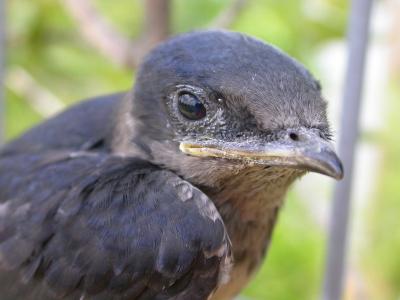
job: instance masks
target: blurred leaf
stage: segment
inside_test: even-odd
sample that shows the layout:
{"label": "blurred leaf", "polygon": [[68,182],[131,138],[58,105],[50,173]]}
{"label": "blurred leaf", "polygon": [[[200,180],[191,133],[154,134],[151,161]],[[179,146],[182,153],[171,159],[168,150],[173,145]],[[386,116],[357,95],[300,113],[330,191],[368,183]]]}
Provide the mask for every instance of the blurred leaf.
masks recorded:
{"label": "blurred leaf", "polygon": [[32,110],[24,101],[10,91],[6,89],[6,103],[5,101],[6,109],[6,138],[10,139],[14,138],[22,133],[28,129],[33,125],[39,123],[42,119],[39,115]]}
{"label": "blurred leaf", "polygon": [[250,299],[268,299],[281,300],[288,299],[305,300],[315,298],[320,288],[323,257],[323,232],[317,227],[306,209],[295,195],[290,194],[283,209],[282,209],[279,221],[275,230],[267,258],[261,269],[244,293]]}

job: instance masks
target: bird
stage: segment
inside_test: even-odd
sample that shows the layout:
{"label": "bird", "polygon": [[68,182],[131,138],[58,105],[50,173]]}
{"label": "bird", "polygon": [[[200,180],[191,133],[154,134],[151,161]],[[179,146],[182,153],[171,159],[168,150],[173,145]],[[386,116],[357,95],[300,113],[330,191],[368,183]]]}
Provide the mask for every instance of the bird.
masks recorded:
{"label": "bird", "polygon": [[200,299],[225,300],[234,298],[247,284],[260,266],[270,245],[274,226],[287,191],[293,182],[309,172],[316,172],[340,180],[343,176],[343,166],[334,149],[331,130],[327,117],[327,103],[322,94],[320,84],[303,65],[276,47],[242,33],[220,30],[207,30],[186,33],[173,37],[153,49],[144,59],[138,70],[134,86],[130,91],[96,97],[80,103],[35,127],[4,146],[0,152],[0,298],[4,300],[33,299],[156,299]]}

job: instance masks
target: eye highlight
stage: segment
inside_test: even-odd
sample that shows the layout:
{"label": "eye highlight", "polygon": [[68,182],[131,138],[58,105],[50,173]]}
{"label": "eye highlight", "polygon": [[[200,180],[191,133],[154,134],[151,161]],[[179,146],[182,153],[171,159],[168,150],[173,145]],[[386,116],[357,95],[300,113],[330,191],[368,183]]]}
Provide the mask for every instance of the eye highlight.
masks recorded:
{"label": "eye highlight", "polygon": [[193,94],[188,92],[183,92],[185,93],[181,93],[178,97],[178,108],[180,113],[186,118],[193,121],[203,119],[206,115],[206,108],[196,95]]}

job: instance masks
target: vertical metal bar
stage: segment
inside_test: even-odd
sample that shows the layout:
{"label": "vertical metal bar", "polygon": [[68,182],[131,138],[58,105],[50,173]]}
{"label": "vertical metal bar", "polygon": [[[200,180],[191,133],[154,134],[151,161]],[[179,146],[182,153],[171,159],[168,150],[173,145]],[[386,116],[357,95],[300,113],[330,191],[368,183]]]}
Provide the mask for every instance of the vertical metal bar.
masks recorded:
{"label": "vertical metal bar", "polygon": [[368,42],[369,30],[369,26],[372,4],[372,0],[352,0],[351,11],[348,30],[348,48],[349,52],[347,66],[344,88],[340,129],[341,134],[339,138],[339,154],[343,162],[345,169],[345,179],[335,185],[333,203],[331,214],[330,234],[329,238],[323,296],[324,300],[337,300],[342,299],[344,276],[344,264],[346,260],[348,222],[350,207],[350,199],[352,184],[355,145],[358,137],[359,129],[359,119],[364,70]]}
{"label": "vertical metal bar", "polygon": [[4,101],[4,84],[5,70],[4,66],[5,62],[5,22],[5,5],[4,0],[0,0],[0,147],[4,141],[4,134],[5,132],[4,127],[5,123],[4,120],[5,114],[4,109],[5,108]]}

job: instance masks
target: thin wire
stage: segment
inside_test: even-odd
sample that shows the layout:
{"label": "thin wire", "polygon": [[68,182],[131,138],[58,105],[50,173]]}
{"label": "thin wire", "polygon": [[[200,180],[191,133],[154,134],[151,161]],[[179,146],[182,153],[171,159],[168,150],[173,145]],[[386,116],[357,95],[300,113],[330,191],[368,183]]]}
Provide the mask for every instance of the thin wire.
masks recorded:
{"label": "thin wire", "polygon": [[333,204],[331,212],[331,217],[330,232],[326,265],[323,295],[323,299],[328,300],[340,300],[343,296],[344,269],[347,253],[347,239],[349,212],[351,207],[350,198],[352,186],[354,159],[354,152],[359,132],[359,121],[364,73],[366,56],[368,46],[369,26],[373,0],[352,0],[350,20],[348,30],[348,47],[349,53],[346,73],[342,107],[342,115],[340,129],[341,134],[339,138],[339,155],[344,163],[345,175],[344,179],[336,184],[334,191]]}
{"label": "thin wire", "polygon": [[5,26],[5,0],[0,0],[0,147],[4,142],[4,134],[5,132],[4,127],[5,123],[4,119],[5,115],[4,90],[5,67],[4,65],[5,63]]}

